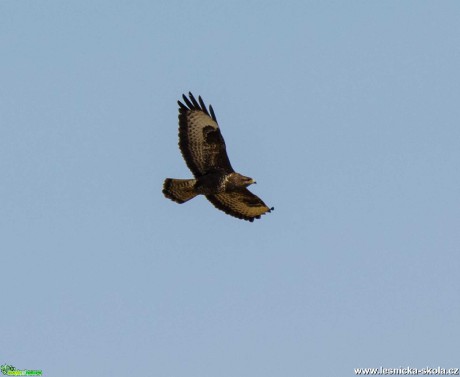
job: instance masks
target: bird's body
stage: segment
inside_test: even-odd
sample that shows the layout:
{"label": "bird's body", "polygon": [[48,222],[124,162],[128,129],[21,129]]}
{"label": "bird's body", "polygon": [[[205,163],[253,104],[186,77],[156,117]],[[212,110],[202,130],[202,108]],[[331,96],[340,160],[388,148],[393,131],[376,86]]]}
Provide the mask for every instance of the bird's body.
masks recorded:
{"label": "bird's body", "polygon": [[179,101],[179,146],[185,161],[195,177],[194,179],[178,179],[166,178],[163,187],[163,194],[168,198],[179,203],[183,203],[198,195],[204,195],[217,208],[232,216],[246,220],[251,221],[272,210],[259,198],[250,192],[247,187],[256,182],[251,178],[244,176],[234,171],[227,156],[225,142],[221,134],[214,111],[211,106],[207,109],[201,97],[197,101],[190,92],[188,99],[184,94],[183,98],[186,105]]}

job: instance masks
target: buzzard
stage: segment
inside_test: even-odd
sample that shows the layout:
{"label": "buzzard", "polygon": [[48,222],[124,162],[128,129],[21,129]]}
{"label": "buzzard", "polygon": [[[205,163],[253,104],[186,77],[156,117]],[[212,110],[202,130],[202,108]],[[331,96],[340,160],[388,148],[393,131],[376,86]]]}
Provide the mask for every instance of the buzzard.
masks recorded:
{"label": "buzzard", "polygon": [[250,192],[247,187],[255,182],[252,178],[244,176],[234,171],[227,155],[225,142],[221,134],[213,108],[209,105],[209,112],[200,96],[197,101],[189,91],[189,98],[183,95],[184,104],[178,100],[179,110],[179,146],[184,159],[195,178],[191,179],[175,179],[169,178],[165,179],[162,193],[168,198],[178,203],[183,203],[199,195],[203,195],[217,208],[234,217],[252,222],[267,212],[271,212],[274,208],[270,208],[258,197]]}

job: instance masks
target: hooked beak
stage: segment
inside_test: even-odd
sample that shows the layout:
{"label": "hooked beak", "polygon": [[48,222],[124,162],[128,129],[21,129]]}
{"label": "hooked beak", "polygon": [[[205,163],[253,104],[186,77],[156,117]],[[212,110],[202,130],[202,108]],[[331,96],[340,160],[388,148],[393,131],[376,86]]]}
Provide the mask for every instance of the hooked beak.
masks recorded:
{"label": "hooked beak", "polygon": [[256,182],[253,178],[247,177],[243,177],[245,178],[244,183],[248,186],[252,184],[255,184]]}

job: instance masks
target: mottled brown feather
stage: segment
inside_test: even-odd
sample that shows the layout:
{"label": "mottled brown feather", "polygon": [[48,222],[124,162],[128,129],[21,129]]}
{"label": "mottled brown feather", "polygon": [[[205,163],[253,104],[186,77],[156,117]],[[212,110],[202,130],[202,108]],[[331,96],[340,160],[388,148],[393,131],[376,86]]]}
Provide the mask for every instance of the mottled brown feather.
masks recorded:
{"label": "mottled brown feather", "polygon": [[255,219],[259,219],[261,215],[262,215],[274,209],[269,207],[258,197],[245,188],[242,188],[235,191],[228,192],[211,195],[207,195],[206,198],[217,208],[232,216],[252,222]]}
{"label": "mottled brown feather", "polygon": [[199,96],[199,103],[190,92],[189,97],[183,96],[184,104],[179,101],[179,146],[184,159],[188,167],[197,178],[211,172],[220,171],[223,173],[229,173],[234,171],[227,156],[225,142],[222,136],[214,113],[210,106],[211,116],[204,104],[203,100]]}

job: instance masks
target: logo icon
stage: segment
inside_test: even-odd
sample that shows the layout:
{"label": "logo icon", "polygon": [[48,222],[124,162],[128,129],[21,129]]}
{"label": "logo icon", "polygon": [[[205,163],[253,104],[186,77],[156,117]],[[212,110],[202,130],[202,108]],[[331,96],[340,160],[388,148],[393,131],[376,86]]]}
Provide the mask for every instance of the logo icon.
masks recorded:
{"label": "logo icon", "polygon": [[5,364],[0,366],[0,369],[3,375],[12,376],[41,376],[42,374],[42,370],[27,370],[29,369],[23,370],[17,370],[14,366]]}

